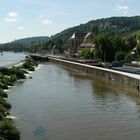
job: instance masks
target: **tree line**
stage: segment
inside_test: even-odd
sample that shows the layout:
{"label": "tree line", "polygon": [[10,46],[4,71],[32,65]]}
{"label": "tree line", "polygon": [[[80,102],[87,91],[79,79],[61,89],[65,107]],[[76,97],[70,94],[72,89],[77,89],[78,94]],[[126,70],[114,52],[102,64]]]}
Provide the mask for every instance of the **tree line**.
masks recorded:
{"label": "tree line", "polygon": [[[92,59],[96,58],[100,59],[105,62],[118,61],[125,61],[130,62],[133,58],[134,56],[138,61],[140,58],[140,42],[138,41],[139,39],[138,37],[134,35],[135,36],[126,37],[122,37],[118,35],[112,35],[105,33],[99,33],[93,38],[93,42],[95,45],[95,47],[91,53],[91,51],[87,49],[83,49],[83,51],[78,55],[82,58],[87,59]],[[32,42],[27,46],[26,47],[22,45],[15,43],[9,44],[6,46],[0,48],[7,51],[27,51],[33,53],[41,52],[44,53],[50,53],[55,44],[56,46],[55,50],[56,49],[58,50],[59,54],[63,54],[66,50],[67,52],[69,48],[70,47],[68,41],[69,40],[65,41],[62,39],[51,39],[47,41],[36,42]],[[136,54],[131,54],[134,48],[135,48]]]}
{"label": "tree line", "polygon": [[[136,36],[132,36],[127,38],[122,38],[121,36],[115,35],[109,35],[105,33],[101,33],[97,35],[93,41],[95,43],[95,47],[93,51],[91,52],[90,50],[84,49],[81,53],[80,55],[87,59],[94,58],[98,58],[105,62],[118,61],[125,61],[130,62],[135,56],[135,59],[140,59],[140,43],[138,42],[138,38]],[[132,54],[134,48],[136,53]]]}

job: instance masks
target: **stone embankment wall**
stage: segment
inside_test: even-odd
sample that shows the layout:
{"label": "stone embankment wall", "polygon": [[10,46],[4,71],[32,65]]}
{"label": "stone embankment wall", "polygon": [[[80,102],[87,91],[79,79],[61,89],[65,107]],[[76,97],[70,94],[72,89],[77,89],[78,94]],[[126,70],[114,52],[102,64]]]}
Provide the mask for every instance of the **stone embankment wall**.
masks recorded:
{"label": "stone embankment wall", "polygon": [[102,68],[94,66],[78,63],[64,60],[55,58],[51,58],[50,56],[49,61],[51,62],[64,67],[68,69],[71,69],[79,72],[88,74],[94,76],[104,78],[104,79],[109,81],[112,82],[116,82],[116,84],[124,85],[128,87],[126,88],[131,88],[137,90],[135,91],[140,91],[140,75],[133,74],[119,71],[114,70],[110,69]]}

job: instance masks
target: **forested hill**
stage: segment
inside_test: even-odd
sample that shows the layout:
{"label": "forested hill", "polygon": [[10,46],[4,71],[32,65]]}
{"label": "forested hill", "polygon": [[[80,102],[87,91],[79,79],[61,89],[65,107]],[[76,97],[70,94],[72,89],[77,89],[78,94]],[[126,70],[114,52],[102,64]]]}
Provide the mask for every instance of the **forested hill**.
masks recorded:
{"label": "forested hill", "polygon": [[85,24],[81,24],[78,26],[73,27],[65,30],[60,33],[57,34],[52,37],[55,38],[64,39],[64,40],[69,38],[74,32],[85,33],[93,31],[94,32],[98,33],[102,32],[106,32],[110,34],[117,35],[127,36],[131,35],[130,36],[135,34],[140,35],[140,16],[136,16],[132,17],[116,17],[106,18],[95,20],[89,21],[89,22]]}
{"label": "forested hill", "polygon": [[4,44],[0,44],[0,49],[5,50],[21,51],[23,50],[27,51],[30,49],[35,51],[39,50],[43,48],[43,49],[47,48],[48,49],[52,48],[54,44],[57,44],[61,49],[62,50],[65,48],[69,47],[67,41],[72,35],[74,32],[83,33],[93,32],[96,34],[100,33],[105,32],[111,35],[117,35],[121,36],[126,37],[137,35],[140,37],[140,16],[135,16],[133,17],[117,17],[105,18],[96,20],[88,21],[90,22],[83,24],[78,25],[80,26],[75,26],[67,29],[59,33],[58,33],[50,38],[46,36],[26,38],[24,39],[16,40],[12,42]]}
{"label": "forested hill", "polygon": [[24,45],[25,43],[27,45],[33,42],[37,42],[44,41],[48,40],[50,38],[47,36],[36,36],[38,37],[33,37],[25,38],[13,41],[19,43],[20,43]]}
{"label": "forested hill", "polygon": [[1,50],[10,51],[28,51],[28,49],[31,44],[35,44],[39,46],[40,46],[41,43],[45,41],[48,41],[49,39],[49,37],[47,36],[39,36],[37,37],[32,37],[20,39],[7,43],[4,44],[0,44],[0,48]]}

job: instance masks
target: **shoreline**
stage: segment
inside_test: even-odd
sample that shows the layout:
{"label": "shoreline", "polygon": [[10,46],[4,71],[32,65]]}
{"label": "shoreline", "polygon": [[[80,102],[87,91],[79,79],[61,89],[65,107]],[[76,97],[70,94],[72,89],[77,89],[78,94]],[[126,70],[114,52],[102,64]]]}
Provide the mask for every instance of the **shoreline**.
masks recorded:
{"label": "shoreline", "polygon": [[[2,110],[3,108],[4,112],[1,111],[0,113],[0,129],[2,129],[1,127],[5,127],[6,131],[8,131],[9,132],[5,135],[4,133],[6,132],[1,132],[0,130],[0,135],[4,136],[3,137],[3,139],[7,138],[7,135],[11,135],[11,137],[19,138],[17,140],[21,139],[20,138],[20,133],[18,128],[17,127],[15,122],[13,121],[17,119],[17,117],[15,116],[10,114],[10,111],[12,107],[10,103],[7,102],[8,97],[8,93],[11,88],[19,81],[23,79],[32,78],[31,76],[27,77],[27,73],[29,75],[38,69],[39,69],[40,65],[38,65],[38,63],[29,58],[24,58],[26,59],[21,61],[23,62],[19,62],[13,65],[12,64],[9,66],[5,67],[1,67],[0,72],[1,73],[0,78],[0,90],[1,88],[0,95],[0,100],[1,110]],[[9,128],[11,127],[6,127],[7,124],[11,126],[12,130]],[[13,129],[16,133],[16,135],[13,131]],[[10,132],[11,130],[12,132]]]}

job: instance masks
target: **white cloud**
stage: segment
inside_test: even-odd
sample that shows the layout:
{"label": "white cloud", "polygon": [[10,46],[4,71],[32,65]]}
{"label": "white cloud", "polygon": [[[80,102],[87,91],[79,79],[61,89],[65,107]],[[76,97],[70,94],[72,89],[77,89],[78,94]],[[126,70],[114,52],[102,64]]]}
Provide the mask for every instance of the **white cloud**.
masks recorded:
{"label": "white cloud", "polygon": [[8,16],[11,17],[17,17],[19,15],[17,14],[19,13],[15,12],[12,11],[8,13]]}
{"label": "white cloud", "polygon": [[52,24],[52,21],[47,19],[46,19],[42,21],[43,24],[50,25]]}
{"label": "white cloud", "polygon": [[121,5],[117,7],[121,10],[128,10],[129,9],[127,5]]}
{"label": "white cloud", "polygon": [[121,5],[117,7],[119,8],[118,9],[124,13],[125,14],[127,14],[129,9],[130,8],[126,5]]}
{"label": "white cloud", "polygon": [[7,17],[3,20],[6,22],[13,23],[17,22],[18,18],[17,20],[18,13],[16,12],[15,12],[12,11],[8,13],[8,17]]}
{"label": "white cloud", "polygon": [[4,20],[7,22],[13,23],[17,22],[17,18],[5,18]]}
{"label": "white cloud", "polygon": [[40,14],[39,16],[41,19],[42,24],[49,25],[51,25],[53,22],[47,18],[47,15]]}
{"label": "white cloud", "polygon": [[25,29],[24,26],[20,26],[16,29],[20,30],[24,30]]}

